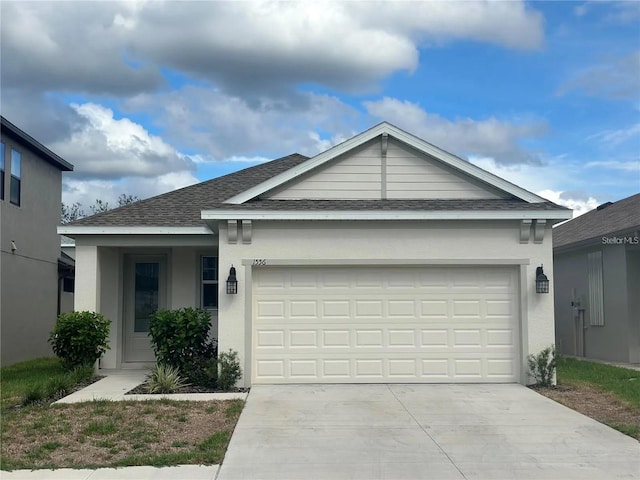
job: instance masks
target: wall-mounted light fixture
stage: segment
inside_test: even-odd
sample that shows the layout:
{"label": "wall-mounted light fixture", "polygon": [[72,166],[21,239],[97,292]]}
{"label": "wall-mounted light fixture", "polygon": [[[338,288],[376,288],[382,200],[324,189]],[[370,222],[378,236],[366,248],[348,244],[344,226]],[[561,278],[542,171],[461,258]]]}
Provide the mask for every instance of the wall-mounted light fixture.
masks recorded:
{"label": "wall-mounted light fixture", "polygon": [[536,268],[536,293],[549,293],[549,281],[543,270],[543,266],[542,265]]}
{"label": "wall-mounted light fixture", "polygon": [[226,282],[226,290],[227,294],[237,294],[237,287],[238,283],[236,275],[236,270],[234,266],[232,265],[230,269],[229,275]]}

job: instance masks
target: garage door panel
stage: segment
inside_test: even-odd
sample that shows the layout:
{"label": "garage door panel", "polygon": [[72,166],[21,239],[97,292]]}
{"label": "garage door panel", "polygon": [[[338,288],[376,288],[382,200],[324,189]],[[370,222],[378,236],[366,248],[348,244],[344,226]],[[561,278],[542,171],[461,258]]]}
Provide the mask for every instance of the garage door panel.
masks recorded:
{"label": "garage door panel", "polygon": [[517,372],[517,363],[508,356],[501,358],[495,355],[477,356],[467,354],[454,358],[441,354],[424,355],[419,358],[405,354],[392,354],[387,358],[382,358],[374,353],[369,354],[363,353],[356,356],[348,355],[331,354],[319,360],[312,355],[299,355],[294,358],[274,360],[258,360],[254,381],[258,383],[319,383],[323,382],[340,383],[371,383],[376,380],[387,382],[412,383],[420,382],[437,383],[490,381],[495,382],[512,382]]}
{"label": "garage door panel", "polygon": [[253,275],[253,381],[257,383],[374,382],[515,382],[519,376],[517,277],[516,269],[498,268],[388,268],[345,268],[341,267],[287,268],[257,268]]}

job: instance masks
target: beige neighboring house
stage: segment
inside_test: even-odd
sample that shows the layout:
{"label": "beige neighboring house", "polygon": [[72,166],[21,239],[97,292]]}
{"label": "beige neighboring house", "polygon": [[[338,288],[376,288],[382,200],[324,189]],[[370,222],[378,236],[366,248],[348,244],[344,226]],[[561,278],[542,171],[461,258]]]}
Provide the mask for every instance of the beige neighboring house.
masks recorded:
{"label": "beige neighboring house", "polygon": [[613,362],[640,364],[640,193],[614,202],[608,202],[589,212],[559,226],[554,229],[555,308],[557,342],[561,353]]}
{"label": "beige neighboring house", "polygon": [[542,264],[553,285],[551,225],[571,217],[571,212],[387,123],[382,123],[312,158],[295,154],[81,220],[57,229],[76,241],[76,309],[98,310],[113,321],[109,350],[101,360],[101,368],[138,367],[154,360],[148,337],[148,314],[157,308],[200,306],[211,310],[220,350],[237,350],[244,371],[243,385],[267,383],[452,383],[458,382],[527,383],[526,357],[554,343],[553,293],[536,294],[536,268]]}
{"label": "beige neighboring house", "polygon": [[70,275],[73,265],[61,256],[60,241],[56,228],[60,221],[62,171],[73,171],[73,166],[1,116],[0,167],[1,171],[0,210],[0,244],[1,248],[0,267],[1,306],[0,313],[1,363],[5,365],[28,359],[52,355],[52,350],[47,341],[59,311],[60,291],[63,287],[64,277]]}

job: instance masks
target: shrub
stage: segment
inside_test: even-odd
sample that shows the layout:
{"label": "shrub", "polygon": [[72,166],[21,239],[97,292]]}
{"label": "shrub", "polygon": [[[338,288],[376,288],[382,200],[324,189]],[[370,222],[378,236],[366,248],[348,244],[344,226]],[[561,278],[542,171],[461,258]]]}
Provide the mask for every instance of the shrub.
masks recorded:
{"label": "shrub", "polygon": [[229,350],[229,352],[223,352],[218,355],[217,362],[218,371],[217,374],[217,387],[222,390],[227,391],[234,387],[235,383],[239,380],[242,375],[240,364],[237,351]]}
{"label": "shrub", "polygon": [[536,385],[544,387],[551,387],[552,385],[557,363],[557,359],[554,345],[546,348],[536,355],[532,354],[528,356],[528,363],[530,374],[536,381]]}
{"label": "shrub", "polygon": [[209,337],[211,322],[209,313],[203,309],[183,308],[176,310],[160,310],[150,316],[150,334],[152,344],[158,364],[168,365],[177,369],[185,378],[194,383],[201,383],[205,375],[204,370],[207,364],[215,355],[215,347],[213,342]]}
{"label": "shrub", "polygon": [[218,365],[217,358],[212,358],[204,364],[203,376],[201,381],[201,385],[206,387],[215,388],[217,387],[218,375]]}
{"label": "shrub", "polygon": [[50,333],[49,341],[55,354],[59,357],[65,367],[70,368],[81,366],[91,366],[109,347],[107,342],[110,326],[110,321],[97,312],[84,311],[78,312],[63,313],[59,315],[54,330]]}
{"label": "shrub", "polygon": [[177,369],[168,365],[157,364],[148,375],[146,381],[146,388],[149,393],[172,393],[178,389],[189,385],[181,378]]}

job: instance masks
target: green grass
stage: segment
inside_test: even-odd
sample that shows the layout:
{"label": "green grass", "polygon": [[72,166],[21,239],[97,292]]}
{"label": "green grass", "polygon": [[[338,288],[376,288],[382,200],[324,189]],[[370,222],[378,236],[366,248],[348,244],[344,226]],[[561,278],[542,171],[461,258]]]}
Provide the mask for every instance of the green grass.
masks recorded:
{"label": "green grass", "polygon": [[604,391],[610,392],[620,399],[624,400],[631,404],[635,408],[640,409],[640,371],[603,364],[570,358],[563,358],[559,363],[557,369],[557,375],[559,383],[587,383],[596,387]]}
{"label": "green grass", "polygon": [[226,408],[225,413],[226,417],[229,418],[238,417],[242,411],[244,406],[244,402],[241,400],[232,400],[230,406]]}
{"label": "green grass", "polygon": [[65,370],[59,360],[55,358],[42,358],[19,363],[0,369],[0,408],[3,410],[20,405],[26,406],[61,397],[70,393],[80,384],[86,384],[94,376],[93,367],[83,367],[74,369],[70,371]]}
{"label": "green grass", "polygon": [[58,377],[64,375],[65,371],[58,359],[54,358],[41,358],[5,367],[0,368],[0,395],[2,408],[7,408],[20,404],[22,400],[27,394],[31,394],[34,398],[38,396],[37,392],[40,387],[44,396],[44,385],[50,382],[52,378]]}

